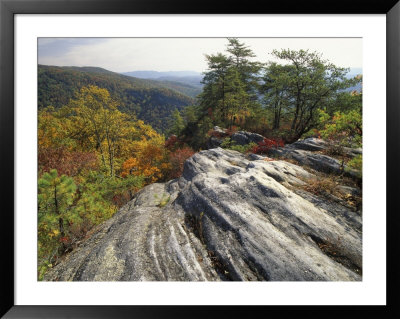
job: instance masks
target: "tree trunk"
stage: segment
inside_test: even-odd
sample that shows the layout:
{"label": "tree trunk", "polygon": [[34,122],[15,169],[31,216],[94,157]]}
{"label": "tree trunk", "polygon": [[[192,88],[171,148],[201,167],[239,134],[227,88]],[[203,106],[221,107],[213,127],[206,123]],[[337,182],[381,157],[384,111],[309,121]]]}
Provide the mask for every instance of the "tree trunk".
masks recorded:
{"label": "tree trunk", "polygon": [[65,237],[65,234],[63,222],[63,218],[60,217],[59,220],[59,225],[60,233],[62,237]]}
{"label": "tree trunk", "polygon": [[294,118],[292,122],[291,129],[294,130],[296,126],[298,114],[299,112],[299,107],[300,107],[299,103],[296,103],[296,109]]}
{"label": "tree trunk", "polygon": [[276,102],[275,106],[274,115],[274,122],[273,129],[279,129],[280,125],[281,107],[282,109],[281,104],[282,103]]}
{"label": "tree trunk", "polygon": [[102,159],[103,166],[106,167],[106,163],[104,155],[103,149],[101,145],[101,141],[100,143],[99,138],[98,140],[99,146]]}

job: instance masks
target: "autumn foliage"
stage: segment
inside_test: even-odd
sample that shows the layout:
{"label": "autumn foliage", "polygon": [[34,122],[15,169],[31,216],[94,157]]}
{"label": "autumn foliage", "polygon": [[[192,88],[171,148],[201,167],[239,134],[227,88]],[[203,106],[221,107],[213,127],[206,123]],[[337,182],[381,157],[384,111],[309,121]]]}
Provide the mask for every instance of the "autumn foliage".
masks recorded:
{"label": "autumn foliage", "polygon": [[282,139],[272,139],[264,138],[264,140],[259,142],[257,146],[256,144],[252,149],[251,152],[257,154],[267,154],[270,149],[274,148],[283,147],[284,145],[284,143]]}
{"label": "autumn foliage", "polygon": [[180,177],[182,175],[184,164],[185,161],[195,153],[192,149],[188,147],[183,147],[185,148],[178,149],[173,152],[169,153],[169,158],[170,168],[168,173],[168,177],[172,179]]}
{"label": "autumn foliage", "polygon": [[118,102],[112,99],[107,90],[92,86],[83,88],[69,104],[57,109],[50,107],[40,110],[38,118],[38,171],[39,175],[38,236],[38,275],[41,280],[45,271],[55,263],[65,253],[75,248],[94,226],[112,217],[116,210],[129,201],[139,189],[148,184],[178,177],[182,174],[183,162],[195,152],[174,136],[167,140],[150,126],[141,121],[118,110]]}
{"label": "autumn foliage", "polygon": [[70,176],[75,176],[80,174],[84,170],[93,170],[98,168],[97,157],[96,152],[70,151],[64,147],[53,148],[49,147],[45,148],[40,146],[38,153],[39,171],[40,173],[49,172],[55,167],[60,174],[64,174]]}
{"label": "autumn foliage", "polygon": [[170,150],[172,149],[176,149],[181,143],[177,136],[176,135],[172,135],[166,140],[165,145],[165,147]]}

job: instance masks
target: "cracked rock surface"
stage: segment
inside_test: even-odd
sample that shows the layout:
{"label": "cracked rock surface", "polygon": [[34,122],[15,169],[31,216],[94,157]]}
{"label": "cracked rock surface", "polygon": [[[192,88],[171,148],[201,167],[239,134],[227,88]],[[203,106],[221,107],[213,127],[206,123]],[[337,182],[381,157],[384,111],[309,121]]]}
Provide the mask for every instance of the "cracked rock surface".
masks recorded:
{"label": "cracked rock surface", "polygon": [[[274,148],[269,151],[269,154],[278,158],[288,158],[297,161],[299,164],[307,166],[317,171],[325,173],[338,175],[342,174],[352,178],[359,179],[357,171],[344,165],[343,168],[341,162],[337,159],[323,154],[315,153],[315,151],[320,151],[325,150],[329,147],[328,143],[321,139],[315,138],[308,138],[303,140],[299,140],[294,143],[286,145],[283,147],[275,149]],[[360,148],[352,148],[342,147],[343,152],[351,158],[363,153]]]}
{"label": "cracked rock surface", "polygon": [[247,157],[239,152],[215,148],[197,153],[186,161],[182,177],[167,183],[157,183],[146,186],[135,197],[109,220],[98,227],[95,233],[46,274],[44,280],[65,281],[189,281],[252,280],[289,281],[358,281],[362,279],[362,222],[359,214],[335,202],[331,202],[298,188],[313,175],[297,165],[280,160],[268,161],[262,156]]}

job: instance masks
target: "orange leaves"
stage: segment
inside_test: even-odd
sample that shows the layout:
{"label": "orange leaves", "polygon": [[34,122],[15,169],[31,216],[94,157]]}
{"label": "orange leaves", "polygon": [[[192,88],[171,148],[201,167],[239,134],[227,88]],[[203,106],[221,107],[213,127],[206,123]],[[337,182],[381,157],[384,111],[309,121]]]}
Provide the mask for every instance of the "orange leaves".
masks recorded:
{"label": "orange leaves", "polygon": [[162,160],[164,154],[162,149],[160,146],[148,143],[146,146],[141,152],[141,157],[144,157],[143,161],[144,159],[146,162],[153,163]]}
{"label": "orange leaves", "polygon": [[131,157],[122,164],[122,170],[121,177],[126,177],[130,175],[143,176],[145,177],[147,183],[151,183],[161,179],[169,179],[178,177],[182,174],[184,161],[195,153],[191,148],[187,147],[167,149],[164,144],[157,145],[150,141],[141,141],[139,149],[137,144],[137,152],[135,153],[135,157]]}
{"label": "orange leaves", "polygon": [[140,175],[144,176],[147,181],[151,183],[156,181],[162,177],[162,168],[165,168],[165,154],[163,148],[157,145],[149,143],[143,143],[140,150],[136,155],[136,157],[132,157],[125,161],[122,166],[122,171],[121,176],[126,177],[129,175],[141,176]]}
{"label": "orange leaves", "polygon": [[126,177],[129,175],[140,175],[134,173],[138,171],[138,168],[139,164],[137,159],[135,158],[130,158],[124,162],[122,166],[122,170],[121,177]]}
{"label": "orange leaves", "polygon": [[227,135],[230,136],[231,136],[239,130],[239,127],[238,127],[234,125],[232,126],[226,130]]}
{"label": "orange leaves", "polygon": [[121,175],[123,177],[127,177],[128,175],[143,176],[150,182],[154,182],[158,180],[161,176],[161,170],[155,165],[158,163],[153,163],[152,158],[146,158],[143,157],[139,158],[130,158],[123,163],[122,167],[123,169]]}

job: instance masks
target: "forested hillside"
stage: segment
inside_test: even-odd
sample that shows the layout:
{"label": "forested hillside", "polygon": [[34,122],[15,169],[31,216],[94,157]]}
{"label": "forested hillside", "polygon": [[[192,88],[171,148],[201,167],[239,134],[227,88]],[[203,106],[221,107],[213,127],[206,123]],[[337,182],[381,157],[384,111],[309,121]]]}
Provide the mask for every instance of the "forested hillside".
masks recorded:
{"label": "forested hillside", "polygon": [[195,98],[200,94],[202,90],[202,86],[200,83],[196,84],[190,84],[190,82],[187,82],[183,80],[177,79],[165,79],[161,78],[156,80],[158,82],[162,85],[166,87],[174,90],[191,97]]}
{"label": "forested hillside", "polygon": [[189,71],[168,72],[146,71],[133,71],[131,72],[126,72],[121,74],[127,75],[133,77],[144,79],[150,79],[158,81],[164,86],[173,89],[186,95],[190,96],[194,98],[201,93],[203,85],[202,83],[203,75],[197,72]]}
{"label": "forested hillside", "polygon": [[135,78],[108,71],[104,69],[95,67],[60,67],[39,65],[38,70],[38,105],[39,109],[50,106],[57,108],[68,104],[71,98],[74,98],[81,88],[90,85],[94,85],[108,90],[112,98],[116,99],[119,103],[118,107],[120,111],[130,114],[135,114],[137,118],[142,120],[160,132],[164,132],[167,128],[171,115],[175,108],[182,110],[184,106],[194,103],[192,98],[179,92],[172,83],[167,86],[160,82],[156,81]]}

